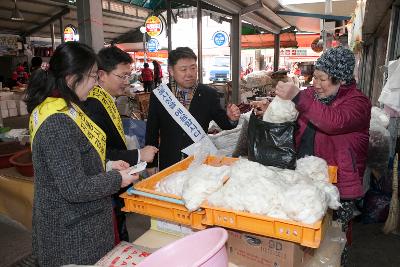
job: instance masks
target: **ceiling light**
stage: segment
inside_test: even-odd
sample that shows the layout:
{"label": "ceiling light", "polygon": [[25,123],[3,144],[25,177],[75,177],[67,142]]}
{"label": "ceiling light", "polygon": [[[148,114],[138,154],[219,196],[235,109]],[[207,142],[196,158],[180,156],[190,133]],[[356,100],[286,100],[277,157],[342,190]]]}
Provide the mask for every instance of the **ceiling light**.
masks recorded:
{"label": "ceiling light", "polygon": [[14,8],[11,15],[11,20],[17,21],[21,21],[24,20],[22,13],[20,11],[17,6],[16,0],[14,0]]}

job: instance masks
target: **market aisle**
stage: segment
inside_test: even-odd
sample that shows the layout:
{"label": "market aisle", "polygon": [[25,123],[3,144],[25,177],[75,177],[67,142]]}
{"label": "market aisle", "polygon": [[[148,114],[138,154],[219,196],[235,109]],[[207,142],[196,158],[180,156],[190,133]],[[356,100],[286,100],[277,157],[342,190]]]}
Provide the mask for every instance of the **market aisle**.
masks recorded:
{"label": "market aisle", "polygon": [[1,214],[0,215],[0,266],[8,266],[12,265],[31,254],[31,245],[32,241],[30,232],[23,226],[17,222]]}
{"label": "market aisle", "polygon": [[353,245],[349,254],[349,263],[348,267],[375,267],[379,266],[384,267],[396,267],[400,266],[400,236],[392,234],[388,235],[383,235],[382,230],[383,224],[364,224],[360,222],[356,222],[353,227]]}

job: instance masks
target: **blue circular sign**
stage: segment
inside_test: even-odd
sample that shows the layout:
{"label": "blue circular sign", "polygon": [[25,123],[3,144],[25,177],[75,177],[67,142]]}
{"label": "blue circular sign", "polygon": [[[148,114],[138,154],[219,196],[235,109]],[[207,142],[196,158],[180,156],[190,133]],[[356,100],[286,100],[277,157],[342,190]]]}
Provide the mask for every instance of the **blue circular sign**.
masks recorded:
{"label": "blue circular sign", "polygon": [[228,36],[225,32],[221,31],[217,31],[219,32],[214,33],[213,38],[214,44],[218,46],[222,46],[228,42]]}
{"label": "blue circular sign", "polygon": [[147,43],[147,48],[149,52],[154,52],[158,51],[159,47],[159,43],[157,39],[151,38]]}

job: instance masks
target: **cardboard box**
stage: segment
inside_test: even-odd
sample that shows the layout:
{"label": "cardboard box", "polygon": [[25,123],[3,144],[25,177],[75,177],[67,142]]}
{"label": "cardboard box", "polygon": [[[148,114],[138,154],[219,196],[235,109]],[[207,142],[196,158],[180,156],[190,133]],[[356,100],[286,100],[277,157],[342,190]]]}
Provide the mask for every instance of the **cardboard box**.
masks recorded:
{"label": "cardboard box", "polygon": [[1,118],[8,118],[9,116],[8,109],[1,109]]}
{"label": "cardboard box", "polygon": [[0,92],[0,99],[3,100],[9,100],[13,99],[14,93],[12,92]]}
{"label": "cardboard box", "polygon": [[8,111],[9,117],[13,117],[18,116],[18,109],[16,108],[9,108]]}
{"label": "cardboard box", "polygon": [[17,108],[17,104],[15,100],[6,100],[7,104],[7,108],[10,109],[15,109]]}
{"label": "cardboard box", "polygon": [[0,100],[0,109],[3,110],[7,110],[8,108],[7,104],[7,100]]}
{"label": "cardboard box", "polygon": [[227,248],[229,261],[237,266],[250,267],[303,267],[312,255],[314,250],[310,248],[305,248],[298,244],[286,241],[240,232],[228,230],[228,234]]}
{"label": "cardboard box", "polygon": [[27,107],[26,103],[24,101],[20,101],[16,104],[18,104],[17,106],[19,115],[26,115],[28,114]]}

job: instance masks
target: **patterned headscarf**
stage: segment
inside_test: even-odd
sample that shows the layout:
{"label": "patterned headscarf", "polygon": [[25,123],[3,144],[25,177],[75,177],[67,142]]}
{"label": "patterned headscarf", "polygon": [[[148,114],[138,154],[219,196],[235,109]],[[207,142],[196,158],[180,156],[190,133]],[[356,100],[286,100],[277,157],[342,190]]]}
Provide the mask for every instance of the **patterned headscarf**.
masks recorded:
{"label": "patterned headscarf", "polygon": [[330,77],[334,77],[341,81],[348,83],[353,80],[353,73],[355,65],[355,57],[352,51],[342,46],[338,46],[340,47],[330,48],[325,51],[317,61],[315,67],[318,70],[323,71],[329,75]]}

